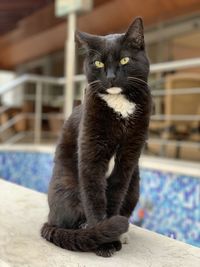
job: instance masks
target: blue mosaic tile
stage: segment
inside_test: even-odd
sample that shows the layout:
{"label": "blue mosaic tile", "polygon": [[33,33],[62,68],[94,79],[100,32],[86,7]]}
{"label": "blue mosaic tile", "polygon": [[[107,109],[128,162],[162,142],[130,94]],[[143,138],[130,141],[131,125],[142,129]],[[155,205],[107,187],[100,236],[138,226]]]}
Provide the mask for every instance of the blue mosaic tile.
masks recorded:
{"label": "blue mosaic tile", "polygon": [[164,172],[155,171],[144,169],[141,172],[141,187],[140,200],[131,218],[131,222],[153,231],[157,232],[184,242],[200,247],[200,179],[193,177]]}
{"label": "blue mosaic tile", "polygon": [[46,153],[34,153],[12,152],[0,152],[0,177],[2,177],[9,181],[13,182],[26,187],[42,192],[46,193],[52,172],[53,160],[53,155]]}
{"label": "blue mosaic tile", "polygon": [[[159,233],[181,241],[186,242],[195,246],[200,247],[200,179],[193,177],[154,170],[142,169],[141,172],[141,179],[140,200],[135,210],[130,219],[130,222],[145,228]],[[47,192],[49,182],[52,174],[53,160],[53,155],[46,153],[12,152],[0,152],[0,176],[7,180],[24,186],[41,192]]]}

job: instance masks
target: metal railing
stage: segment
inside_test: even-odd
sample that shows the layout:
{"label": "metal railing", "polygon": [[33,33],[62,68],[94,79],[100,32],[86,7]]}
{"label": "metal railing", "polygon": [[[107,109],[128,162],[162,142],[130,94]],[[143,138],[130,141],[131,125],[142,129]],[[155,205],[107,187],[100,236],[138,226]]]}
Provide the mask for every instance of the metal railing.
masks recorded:
{"label": "metal railing", "polygon": [[[66,81],[65,77],[61,78],[45,77],[36,75],[32,75],[26,74],[11,81],[1,86],[0,97],[10,91],[15,89],[19,86],[29,83],[35,84],[35,114],[19,114],[15,116],[0,126],[0,135],[6,130],[10,128],[18,122],[26,117],[34,117],[34,143],[36,144],[41,142],[42,126],[42,119],[49,116],[47,114],[43,114],[42,110],[43,100],[42,92],[43,90],[43,85],[54,85],[64,87]],[[150,68],[152,74],[160,74],[164,72],[176,71],[180,70],[200,67],[200,58],[196,58],[194,59],[182,60],[170,62],[166,62],[157,64],[152,64]],[[196,114],[178,114],[174,115],[158,114],[153,114],[152,117],[152,121],[166,120],[170,119],[176,121],[200,121],[200,115]],[[152,91],[153,97],[163,97],[167,94],[175,95],[200,94],[200,88],[179,88],[181,89],[165,90],[161,89]],[[154,138],[149,141],[157,143],[164,145],[169,144],[184,145],[193,147],[194,145],[200,148],[199,142],[188,142],[177,140],[156,139]],[[7,143],[13,143],[23,138],[25,133],[18,133],[4,142]],[[85,75],[76,75],[74,78],[74,82],[84,84],[85,82]],[[0,107],[0,115],[6,112],[8,109],[8,107]],[[63,114],[59,114],[60,118],[64,118],[64,110]],[[63,103],[64,106],[67,103]]]}
{"label": "metal railing", "polygon": [[[21,86],[27,83],[31,83],[35,84],[36,93],[35,94],[35,113],[34,136],[34,142],[35,144],[40,143],[41,137],[41,123],[43,118],[45,118],[45,114],[42,113],[42,87],[44,84],[47,85],[55,85],[64,86],[65,84],[65,78],[56,78],[52,77],[35,75],[30,74],[26,74],[13,80],[12,80],[1,86],[0,97],[5,94],[11,91],[16,89],[19,86]],[[0,125],[0,134],[4,133],[3,132],[11,127],[21,120],[25,118],[33,116],[33,114],[18,114],[6,122],[2,125]],[[74,82],[85,82],[85,76],[83,75],[76,75],[74,78]],[[10,143],[20,139],[20,135],[22,139],[23,138],[25,134],[21,135],[17,134],[18,138],[12,137],[8,140],[3,143]],[[0,115],[7,111],[10,107],[4,107],[4,106],[0,108]],[[64,112],[62,116],[60,117],[64,118]]]}

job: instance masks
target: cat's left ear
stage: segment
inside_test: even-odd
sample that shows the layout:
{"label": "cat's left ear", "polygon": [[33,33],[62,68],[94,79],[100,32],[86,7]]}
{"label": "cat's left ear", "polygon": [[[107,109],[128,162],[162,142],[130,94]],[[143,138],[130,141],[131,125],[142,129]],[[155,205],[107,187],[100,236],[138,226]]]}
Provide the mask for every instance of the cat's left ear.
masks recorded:
{"label": "cat's left ear", "polygon": [[140,49],[143,49],[145,44],[144,43],[144,36],[143,21],[141,17],[137,17],[131,24],[128,29],[126,33],[125,32],[124,40],[129,43],[135,45]]}

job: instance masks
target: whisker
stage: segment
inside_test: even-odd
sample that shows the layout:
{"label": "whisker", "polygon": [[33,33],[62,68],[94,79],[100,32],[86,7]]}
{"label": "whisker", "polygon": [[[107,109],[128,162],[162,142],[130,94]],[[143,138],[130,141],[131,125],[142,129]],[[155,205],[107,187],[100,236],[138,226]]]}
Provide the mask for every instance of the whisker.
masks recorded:
{"label": "whisker", "polygon": [[96,80],[92,82],[87,85],[92,85],[96,83],[100,83],[100,80]]}
{"label": "whisker", "polygon": [[136,81],[132,82],[127,82],[127,86],[128,85],[137,89],[139,87],[141,87],[141,83],[140,83]]}
{"label": "whisker", "polygon": [[147,85],[149,84],[145,81],[139,78],[129,76],[128,79],[129,79],[142,82]]}
{"label": "whisker", "polygon": [[92,82],[87,85],[92,86],[92,88],[98,91],[100,89],[106,89],[106,87],[102,84],[100,80],[96,80]]}
{"label": "whisker", "polygon": [[133,87],[135,86],[136,87],[140,86],[141,88],[142,84],[140,82],[136,81],[130,81],[132,82],[128,82],[127,84]]}
{"label": "whisker", "polygon": [[106,89],[106,87],[101,84],[96,84],[95,83],[94,88],[98,90],[101,89]]}

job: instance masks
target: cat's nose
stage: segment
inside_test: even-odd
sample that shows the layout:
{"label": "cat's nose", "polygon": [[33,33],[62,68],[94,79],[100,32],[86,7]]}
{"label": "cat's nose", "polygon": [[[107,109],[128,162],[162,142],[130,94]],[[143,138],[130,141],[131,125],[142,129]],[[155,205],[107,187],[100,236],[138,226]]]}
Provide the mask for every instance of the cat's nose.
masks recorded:
{"label": "cat's nose", "polygon": [[108,69],[107,72],[107,79],[111,87],[114,85],[114,81],[116,77],[116,76],[113,69]]}
{"label": "cat's nose", "polygon": [[110,68],[108,68],[107,71],[107,79],[111,79],[110,80],[115,78],[116,76],[114,70]]}

